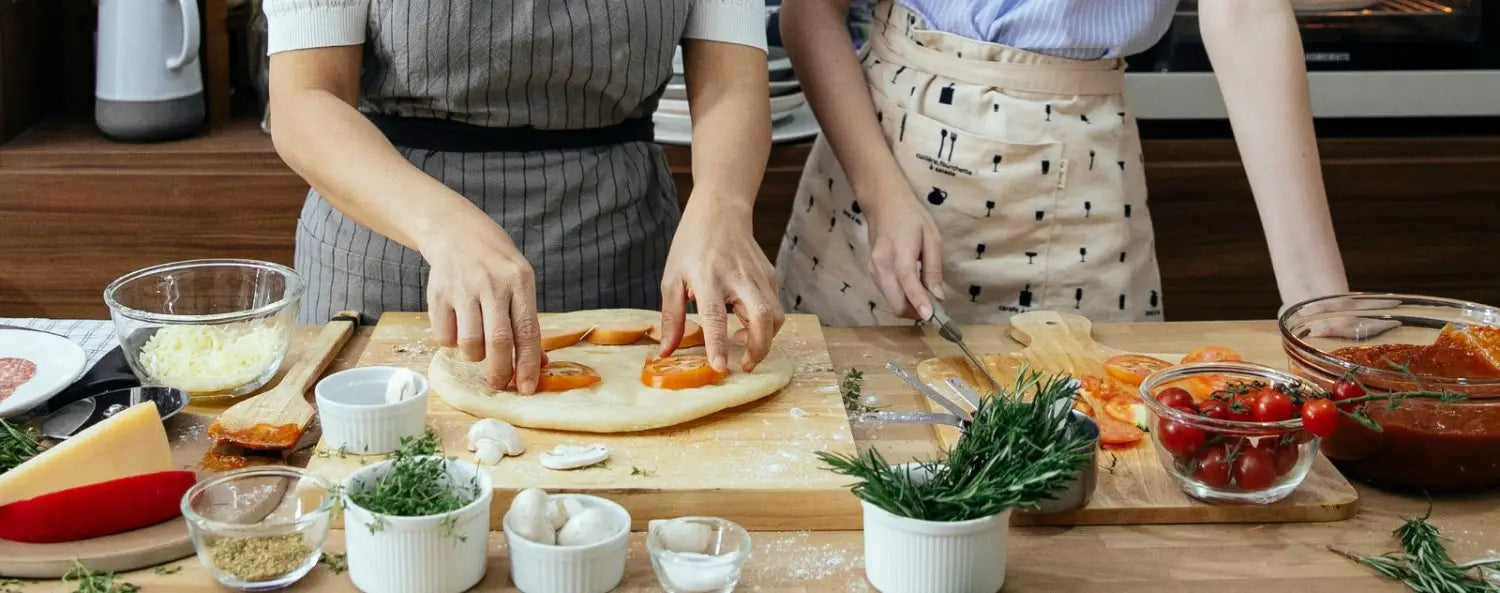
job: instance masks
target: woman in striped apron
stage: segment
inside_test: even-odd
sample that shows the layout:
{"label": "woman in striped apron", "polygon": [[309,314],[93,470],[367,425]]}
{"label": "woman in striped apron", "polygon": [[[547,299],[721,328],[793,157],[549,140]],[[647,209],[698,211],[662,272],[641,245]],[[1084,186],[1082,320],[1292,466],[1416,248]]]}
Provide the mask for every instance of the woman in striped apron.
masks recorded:
{"label": "woman in striped apron", "polygon": [[[763,358],[781,321],[773,270],[751,236],[750,215],[770,146],[763,0],[266,0],[269,35],[272,135],[280,155],[312,185],[296,231],[296,266],[309,282],[301,319],[314,323],[347,308],[373,318],[385,311],[428,311],[437,341],[461,348],[470,360],[487,359],[492,382],[502,386],[513,373],[522,392],[533,390],[541,358],[536,312],[622,307],[663,309],[667,351],[676,346],[688,300],[696,298],[713,366],[726,369],[725,317],[731,307],[749,329],[746,369]],[[652,142],[651,115],[672,71],[674,51],[681,43],[694,118],[694,195],[680,216],[675,188],[660,147]]]}
{"label": "woman in striped apron", "polygon": [[[849,0],[786,0],[780,18],[786,44],[823,130],[804,173],[777,264],[783,305],[838,325],[902,323],[901,317],[930,316],[929,290],[962,323],[1000,323],[1013,313],[1036,309],[1068,310],[1099,320],[1160,320],[1164,312],[1136,123],[1124,97],[1123,56],[1149,48],[1165,33],[1177,0],[1033,0],[995,1],[881,0],[862,55],[850,51],[842,23]],[[1200,21],[1262,218],[1283,300],[1288,303],[1348,289],[1325,198],[1312,129],[1300,40],[1291,10],[1285,1],[1199,0]]]}

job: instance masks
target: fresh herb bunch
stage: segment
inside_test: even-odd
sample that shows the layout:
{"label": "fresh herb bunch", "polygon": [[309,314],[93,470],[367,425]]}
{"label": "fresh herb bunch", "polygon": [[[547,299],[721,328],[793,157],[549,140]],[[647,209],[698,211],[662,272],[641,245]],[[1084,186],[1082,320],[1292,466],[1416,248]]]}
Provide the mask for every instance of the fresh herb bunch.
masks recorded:
{"label": "fresh herb bunch", "polygon": [[35,432],[0,419],[0,474],[5,473],[41,453],[42,449],[40,445],[39,437]]}
{"label": "fresh herb bunch", "polygon": [[1457,564],[1449,555],[1442,543],[1442,537],[1436,527],[1428,522],[1431,512],[1431,506],[1423,517],[1409,518],[1393,533],[1401,542],[1403,551],[1377,555],[1363,556],[1350,551],[1330,546],[1330,550],[1371,568],[1390,579],[1400,581],[1416,593],[1500,593],[1500,579],[1500,566],[1500,558]]}
{"label": "fresh herb bunch", "polygon": [[840,383],[841,398],[848,414],[856,417],[862,414],[876,412],[879,408],[866,405],[861,402],[862,396],[862,386],[863,376],[862,372],[856,369],[849,369],[845,374]]}
{"label": "fresh herb bunch", "polygon": [[899,516],[928,521],[956,522],[993,516],[1013,508],[1033,508],[1043,500],[1048,500],[1091,461],[1091,440],[1066,429],[1076,389],[1067,376],[1042,377],[1040,373],[1021,370],[1009,395],[982,398],[967,433],[939,459],[895,468],[874,448],[855,456],[818,452],[818,456],[832,471],[861,480],[851,488],[857,498]]}
{"label": "fresh herb bunch", "polygon": [[325,552],[320,555],[319,563],[325,565],[333,574],[337,575],[341,574],[347,570],[347,555],[343,553],[329,553]]}
{"label": "fresh herb bunch", "polygon": [[[459,509],[474,501],[479,495],[479,486],[476,478],[467,484],[455,484],[448,474],[446,464],[454,458],[439,456],[440,439],[429,427],[420,437],[405,437],[393,455],[390,468],[371,483],[358,484],[348,495],[351,501],[370,512],[382,515],[409,517],[438,515]],[[371,530],[378,530],[378,522]]]}
{"label": "fresh herb bunch", "polygon": [[75,593],[136,593],[140,591],[140,587],[127,582],[115,583],[117,576],[114,572],[98,571],[91,571],[75,559],[73,567],[61,579],[66,584],[76,584]]}

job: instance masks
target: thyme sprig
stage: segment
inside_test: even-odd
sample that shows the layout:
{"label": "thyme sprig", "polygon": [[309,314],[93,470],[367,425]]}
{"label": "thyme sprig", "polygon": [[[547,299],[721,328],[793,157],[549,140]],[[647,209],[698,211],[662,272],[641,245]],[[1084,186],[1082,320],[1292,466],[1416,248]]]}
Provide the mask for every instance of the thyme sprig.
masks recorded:
{"label": "thyme sprig", "polygon": [[953,522],[989,517],[1013,508],[1033,508],[1041,501],[1051,498],[1091,460],[1091,440],[1067,430],[1066,422],[1076,390],[1065,375],[1043,379],[1040,373],[1021,371],[1009,396],[983,398],[973,413],[974,420],[962,438],[938,459],[895,468],[874,448],[856,456],[818,452],[818,456],[833,472],[859,479],[851,488],[858,498],[898,516],[931,521]]}
{"label": "thyme sprig", "polygon": [[116,583],[117,576],[114,572],[100,571],[92,571],[85,567],[82,563],[75,559],[72,567],[61,579],[66,584],[75,584],[75,593],[138,593],[141,587],[127,582]]}
{"label": "thyme sprig", "polygon": [[12,424],[0,418],[0,474],[5,473],[41,453],[42,449],[39,437],[35,432],[26,428]]}
{"label": "thyme sprig", "polygon": [[333,574],[337,575],[341,574],[347,570],[347,555],[344,553],[331,553],[325,552],[320,555],[319,563],[325,565]]}
{"label": "thyme sprig", "polygon": [[849,369],[845,374],[840,383],[841,397],[845,408],[850,417],[857,417],[863,414],[879,411],[879,407],[870,406],[862,403],[862,390],[863,376],[862,372],[856,369]]}
{"label": "thyme sprig", "polygon": [[480,495],[477,477],[466,484],[455,484],[447,470],[447,463],[455,458],[440,456],[440,439],[434,431],[429,427],[422,436],[402,438],[399,448],[394,452],[390,468],[371,482],[357,484],[348,495],[351,501],[376,515],[376,521],[368,526],[371,532],[379,531],[384,525],[381,515],[407,517],[439,515],[459,509],[474,501]]}
{"label": "thyme sprig", "polygon": [[1330,546],[1329,550],[1369,567],[1389,579],[1400,581],[1416,593],[1500,593],[1500,584],[1492,580],[1500,569],[1500,559],[1484,560],[1458,564],[1451,557],[1442,543],[1443,538],[1437,528],[1428,522],[1431,512],[1431,505],[1423,517],[1409,518],[1393,533],[1401,541],[1402,551],[1376,555],[1361,555],[1345,549]]}

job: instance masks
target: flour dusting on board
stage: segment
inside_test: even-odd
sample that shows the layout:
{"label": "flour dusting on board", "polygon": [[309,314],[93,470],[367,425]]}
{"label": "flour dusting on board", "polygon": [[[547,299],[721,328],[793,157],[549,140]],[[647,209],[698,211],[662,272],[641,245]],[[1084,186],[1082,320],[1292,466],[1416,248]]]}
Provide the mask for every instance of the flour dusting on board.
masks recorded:
{"label": "flour dusting on board", "polygon": [[745,580],[753,582],[777,582],[792,580],[801,583],[806,581],[843,580],[847,579],[862,582],[863,558],[858,542],[811,544],[809,532],[798,532],[774,536],[762,541],[757,552],[764,552],[764,557],[787,558],[786,563],[752,562],[745,565]]}

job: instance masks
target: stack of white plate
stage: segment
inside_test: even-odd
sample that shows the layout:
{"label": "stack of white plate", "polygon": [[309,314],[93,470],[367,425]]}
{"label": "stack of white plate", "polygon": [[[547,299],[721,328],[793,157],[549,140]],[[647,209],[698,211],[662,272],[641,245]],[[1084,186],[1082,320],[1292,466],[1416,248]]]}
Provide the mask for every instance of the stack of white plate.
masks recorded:
{"label": "stack of white plate", "polygon": [[[767,61],[770,89],[769,97],[773,142],[793,141],[814,136],[819,132],[816,121],[801,89],[784,48],[772,46],[767,51]],[[674,73],[661,98],[654,116],[657,140],[661,143],[687,145],[691,140],[691,126],[682,54],[680,48],[672,61]]]}

